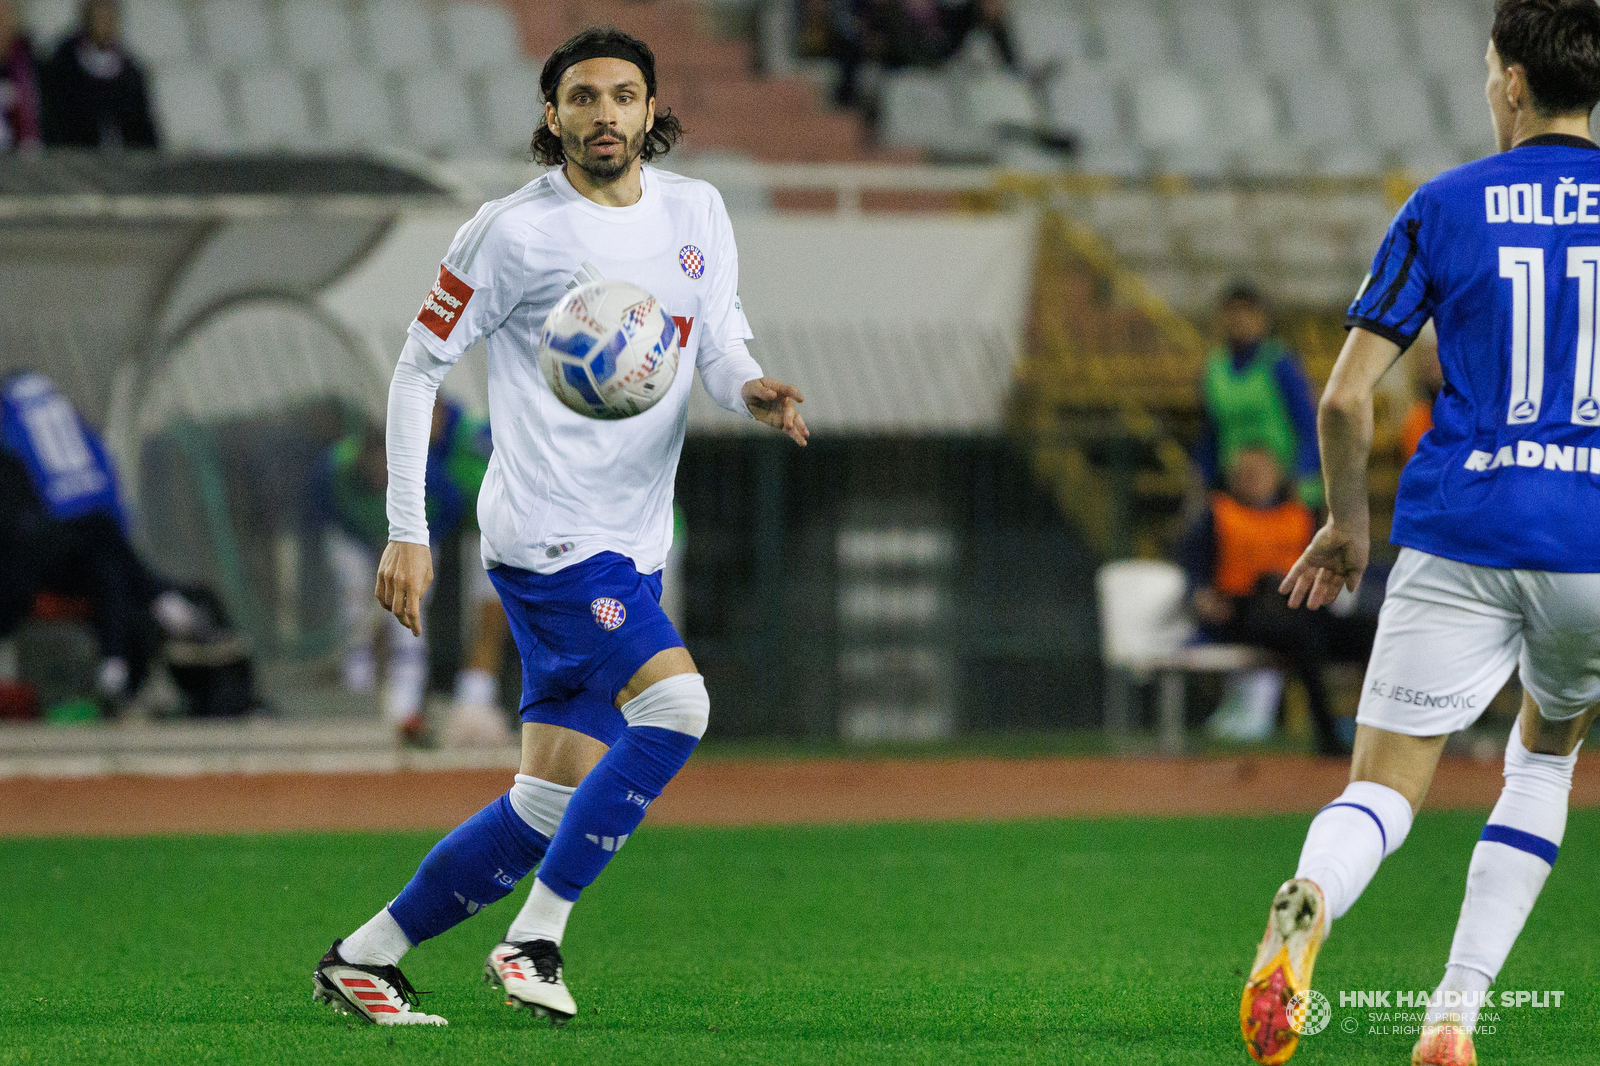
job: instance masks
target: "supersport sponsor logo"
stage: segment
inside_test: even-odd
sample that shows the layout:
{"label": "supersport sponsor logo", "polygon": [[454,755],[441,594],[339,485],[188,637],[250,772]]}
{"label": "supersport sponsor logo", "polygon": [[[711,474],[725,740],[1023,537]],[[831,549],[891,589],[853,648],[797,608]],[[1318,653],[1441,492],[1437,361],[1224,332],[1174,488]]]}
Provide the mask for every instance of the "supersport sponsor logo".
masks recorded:
{"label": "supersport sponsor logo", "polygon": [[474,289],[456,276],[445,266],[441,266],[437,280],[426,295],[417,317],[418,321],[442,340],[448,340],[462,312],[474,293]]}

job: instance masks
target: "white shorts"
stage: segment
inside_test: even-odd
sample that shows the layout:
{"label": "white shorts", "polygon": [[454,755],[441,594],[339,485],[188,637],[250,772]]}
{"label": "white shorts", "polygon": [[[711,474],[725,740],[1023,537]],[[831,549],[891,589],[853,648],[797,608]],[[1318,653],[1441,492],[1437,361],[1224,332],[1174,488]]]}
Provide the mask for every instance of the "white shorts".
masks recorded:
{"label": "white shorts", "polygon": [[1573,718],[1600,699],[1600,575],[1480,567],[1404,548],[1391,574],[1356,719],[1359,723],[1417,737],[1449,734],[1473,724],[1517,667],[1522,683],[1548,720]]}

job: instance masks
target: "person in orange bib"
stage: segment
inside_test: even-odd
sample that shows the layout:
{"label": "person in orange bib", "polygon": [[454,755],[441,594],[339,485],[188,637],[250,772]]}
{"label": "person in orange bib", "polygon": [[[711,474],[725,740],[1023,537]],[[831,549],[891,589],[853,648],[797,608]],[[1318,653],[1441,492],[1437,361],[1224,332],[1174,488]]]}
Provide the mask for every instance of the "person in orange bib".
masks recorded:
{"label": "person in orange bib", "polygon": [[1279,655],[1306,686],[1315,728],[1318,754],[1331,756],[1348,755],[1351,747],[1336,729],[1324,678],[1325,665],[1334,661],[1365,662],[1377,628],[1374,617],[1290,611],[1276,587],[1311,540],[1315,530],[1315,516],[1305,504],[1288,495],[1284,473],[1272,451],[1263,445],[1240,448],[1226,474],[1227,490],[1212,493],[1209,507],[1182,540],[1177,554],[1190,582],[1190,600],[1205,638],[1260,647]]}

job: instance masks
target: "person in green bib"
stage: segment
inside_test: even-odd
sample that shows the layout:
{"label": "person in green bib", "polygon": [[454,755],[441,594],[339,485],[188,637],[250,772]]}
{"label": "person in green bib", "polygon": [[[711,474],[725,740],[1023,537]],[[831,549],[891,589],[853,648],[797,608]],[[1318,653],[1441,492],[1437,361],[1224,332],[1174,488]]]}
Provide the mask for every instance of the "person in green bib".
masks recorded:
{"label": "person in green bib", "polygon": [[1240,449],[1265,445],[1291,477],[1297,498],[1314,509],[1323,504],[1323,488],[1317,442],[1316,408],[1309,383],[1296,355],[1270,334],[1268,308],[1260,292],[1247,282],[1230,284],[1219,304],[1225,342],[1209,352],[1201,382],[1203,426],[1195,457],[1211,489],[1222,489],[1223,472],[1230,469]]}

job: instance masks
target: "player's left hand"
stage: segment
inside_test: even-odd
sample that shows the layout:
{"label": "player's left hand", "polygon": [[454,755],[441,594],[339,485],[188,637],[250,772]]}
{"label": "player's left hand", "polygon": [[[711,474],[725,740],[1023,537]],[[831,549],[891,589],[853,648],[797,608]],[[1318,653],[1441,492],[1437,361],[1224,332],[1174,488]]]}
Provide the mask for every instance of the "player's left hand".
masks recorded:
{"label": "player's left hand", "polygon": [[1344,587],[1355,593],[1368,562],[1370,547],[1370,535],[1367,529],[1349,530],[1337,525],[1331,517],[1318,532],[1279,586],[1279,592],[1288,594],[1288,607],[1297,608],[1303,604],[1313,610],[1332,603]]}
{"label": "player's left hand", "polygon": [[769,377],[764,377],[746,382],[742,389],[742,396],[748,409],[755,418],[782,431],[800,446],[805,446],[809,437],[809,431],[796,405],[804,402],[802,394],[795,387]]}

